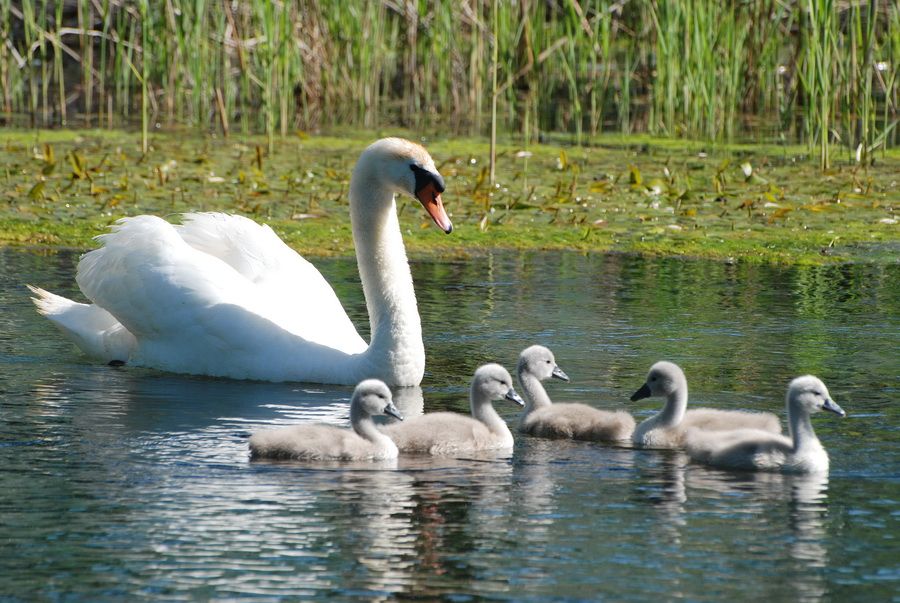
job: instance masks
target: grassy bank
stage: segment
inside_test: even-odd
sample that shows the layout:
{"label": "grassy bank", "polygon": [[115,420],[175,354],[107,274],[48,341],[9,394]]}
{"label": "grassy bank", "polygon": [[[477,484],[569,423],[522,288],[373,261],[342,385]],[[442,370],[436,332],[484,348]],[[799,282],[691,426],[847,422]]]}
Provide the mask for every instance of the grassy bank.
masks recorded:
{"label": "grassy bank", "polygon": [[[593,147],[500,144],[496,186],[489,187],[487,143],[481,139],[439,138],[425,141],[447,182],[445,201],[456,228],[449,237],[434,229],[419,206],[406,198],[399,204],[407,245],[414,254],[462,255],[486,248],[570,249],[716,258],[729,261],[820,263],[847,261],[897,262],[900,238],[895,211],[900,197],[900,153],[892,150],[873,166],[847,163],[822,171],[807,159],[805,147],[722,145],[715,147],[644,137],[605,136]],[[218,210],[236,212],[270,224],[295,248],[309,255],[352,254],[346,194],[351,169],[360,150],[374,138],[394,132],[352,133],[316,137],[292,136],[278,141],[270,154],[265,136],[223,139],[180,132],[155,134],[147,154],[142,153],[139,134],[116,131],[11,131],[0,147],[0,244],[92,248],[92,238],[121,216]]]}

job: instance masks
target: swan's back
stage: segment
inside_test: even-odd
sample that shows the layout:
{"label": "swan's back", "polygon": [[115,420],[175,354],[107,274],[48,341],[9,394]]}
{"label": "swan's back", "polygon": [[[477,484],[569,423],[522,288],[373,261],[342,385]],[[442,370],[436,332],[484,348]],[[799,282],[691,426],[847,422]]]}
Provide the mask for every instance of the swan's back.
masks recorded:
{"label": "swan's back", "polygon": [[635,444],[647,448],[670,449],[684,448],[686,432],[692,429],[704,432],[727,432],[744,429],[759,430],[766,433],[781,434],[781,425],[777,416],[767,412],[753,412],[700,408],[687,410],[681,422],[673,426],[660,425],[659,419],[655,416],[645,420],[635,428],[632,438]]}
{"label": "swan's back", "polygon": [[251,459],[266,458],[280,460],[378,460],[396,457],[396,450],[392,456],[389,449],[363,438],[352,430],[339,428],[334,425],[299,425],[277,429],[263,430],[253,434],[250,440]]}
{"label": "swan's back", "polygon": [[604,411],[581,403],[558,403],[551,406],[536,409],[524,416],[519,427],[520,431],[538,437],[595,441],[616,441],[629,440],[635,427],[635,422],[631,415],[622,411]]}
{"label": "swan's back", "polygon": [[382,431],[392,439],[401,452],[439,455],[452,454],[458,452],[484,450],[511,447],[513,443],[511,435],[507,438],[504,434],[494,434],[481,422],[471,417],[451,412],[436,412],[422,415],[408,419],[401,423],[397,423],[382,427]]}
{"label": "swan's back", "polygon": [[727,431],[711,431],[699,429],[688,429],[684,437],[685,449],[692,460],[720,468],[747,470],[777,471],[786,466],[791,458],[793,445],[791,439],[786,436],[758,429],[742,429]]}
{"label": "swan's back", "polygon": [[777,434],[781,434],[781,424],[779,419],[775,414],[767,412],[753,412],[737,410],[725,410],[706,408],[688,409],[681,423],[682,430],[693,428],[716,431],[742,429],[756,429]]}

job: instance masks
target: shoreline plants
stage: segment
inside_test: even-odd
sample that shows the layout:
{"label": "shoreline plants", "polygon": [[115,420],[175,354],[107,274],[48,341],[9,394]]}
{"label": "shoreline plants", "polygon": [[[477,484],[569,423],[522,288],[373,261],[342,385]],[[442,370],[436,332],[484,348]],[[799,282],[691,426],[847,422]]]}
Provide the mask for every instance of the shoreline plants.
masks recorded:
{"label": "shoreline plants", "polygon": [[527,142],[563,132],[576,144],[589,144],[603,133],[642,133],[710,141],[802,142],[826,169],[838,148],[851,160],[870,164],[878,150],[897,144],[900,49],[900,0],[767,0],[672,2],[660,0],[476,0],[450,1],[226,0],[0,0],[0,120],[19,126],[118,127],[142,122],[145,141],[151,128],[181,125],[223,132],[266,133],[269,138],[336,125],[369,128],[396,126],[483,135],[494,128]]}

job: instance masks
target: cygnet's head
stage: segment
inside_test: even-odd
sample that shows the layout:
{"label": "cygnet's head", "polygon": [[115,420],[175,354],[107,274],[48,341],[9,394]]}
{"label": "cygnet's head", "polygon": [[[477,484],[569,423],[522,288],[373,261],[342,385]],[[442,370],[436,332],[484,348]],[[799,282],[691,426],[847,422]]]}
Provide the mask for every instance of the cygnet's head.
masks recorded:
{"label": "cygnet's head", "polygon": [[471,388],[472,399],[493,400],[506,399],[514,402],[521,406],[526,404],[514,389],[511,376],[506,369],[498,364],[491,363],[479,367],[475,372]]}
{"label": "cygnet's head", "polygon": [[533,345],[522,351],[518,359],[517,371],[520,376],[524,373],[529,373],[538,379],[543,381],[552,377],[566,381],[570,380],[565,372],[557,365],[553,354],[548,348],[538,345]]}
{"label": "cygnet's head", "polygon": [[686,378],[681,368],[677,365],[671,362],[665,361],[659,361],[652,366],[648,374],[645,384],[631,396],[630,400],[635,401],[650,397],[666,397],[672,394],[679,389],[686,386]]}
{"label": "cygnet's head", "polygon": [[369,379],[361,382],[357,385],[351,399],[351,414],[355,411],[369,416],[388,415],[403,421],[403,416],[393,403],[391,391],[384,382],[377,379]]}
{"label": "cygnet's head", "polygon": [[[407,195],[418,199],[438,227],[446,233],[452,232],[452,224],[442,203],[441,194],[445,189],[444,179],[438,172],[433,160],[429,154],[422,146],[401,138],[384,138],[375,142],[366,149],[360,157],[355,172],[367,172],[360,176],[365,179],[377,178],[382,186],[386,185],[395,194]],[[373,186],[375,182],[364,182]]]}
{"label": "cygnet's head", "polygon": [[797,409],[801,409],[810,414],[825,411],[833,412],[841,417],[846,417],[846,412],[832,400],[825,384],[815,376],[807,375],[793,379],[789,385],[786,400],[789,412],[792,406]]}

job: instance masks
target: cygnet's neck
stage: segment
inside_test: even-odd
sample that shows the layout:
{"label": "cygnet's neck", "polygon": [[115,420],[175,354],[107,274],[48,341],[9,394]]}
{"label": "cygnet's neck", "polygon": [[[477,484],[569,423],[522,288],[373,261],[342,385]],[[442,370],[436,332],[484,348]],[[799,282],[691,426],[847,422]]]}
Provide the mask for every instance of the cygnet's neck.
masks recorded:
{"label": "cygnet's neck", "polygon": [[668,427],[672,427],[680,424],[686,411],[688,396],[688,390],[686,380],[679,379],[673,391],[667,395],[666,405],[658,415],[658,425]]}
{"label": "cygnet's neck", "polygon": [[395,446],[394,442],[386,435],[378,429],[371,415],[364,411],[351,405],[351,414],[350,418],[352,427],[357,434],[381,448],[388,450]]}
{"label": "cygnet's neck", "polygon": [[522,388],[522,393],[526,403],[524,411],[526,415],[538,409],[551,406],[552,402],[540,380],[532,373],[523,367],[518,372],[518,378]]}
{"label": "cygnet's neck", "polygon": [[789,434],[792,439],[794,452],[799,453],[806,449],[813,448],[821,448],[821,444],[818,439],[812,426],[810,414],[804,409],[798,406],[794,407],[789,401],[788,406],[788,412]]}
{"label": "cygnet's neck", "polygon": [[506,423],[499,415],[493,407],[491,398],[476,391],[474,384],[470,394],[470,403],[471,413],[474,418],[486,425],[491,432],[496,435],[512,436]]}
{"label": "cygnet's neck", "polygon": [[352,228],[359,272],[364,291],[370,321],[371,339],[369,347],[364,354],[373,372],[399,383],[419,383],[424,372],[424,347],[412,278],[402,239],[393,193],[384,183],[381,175],[365,155],[359,161],[351,179],[349,196]]}

